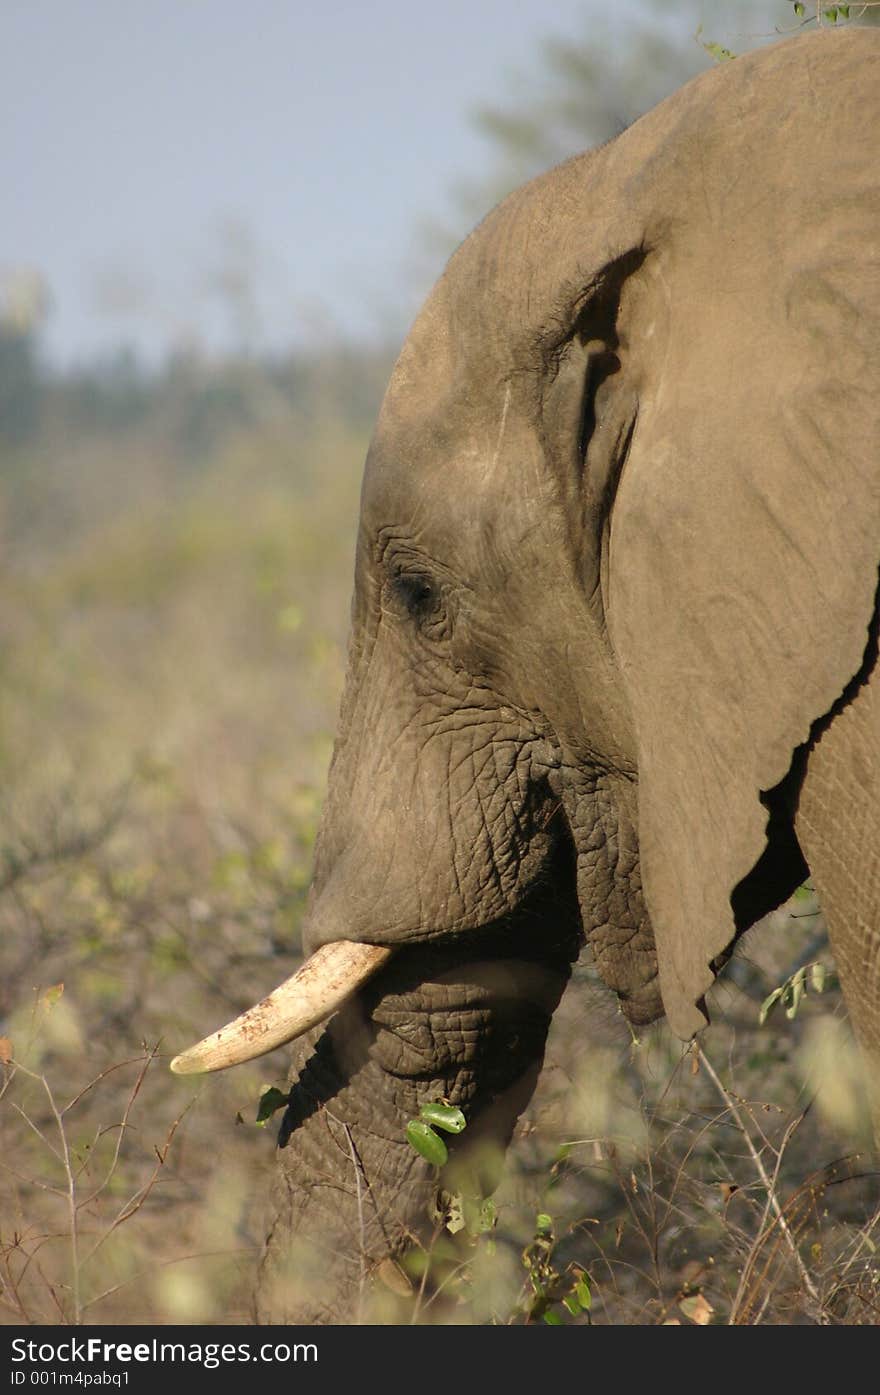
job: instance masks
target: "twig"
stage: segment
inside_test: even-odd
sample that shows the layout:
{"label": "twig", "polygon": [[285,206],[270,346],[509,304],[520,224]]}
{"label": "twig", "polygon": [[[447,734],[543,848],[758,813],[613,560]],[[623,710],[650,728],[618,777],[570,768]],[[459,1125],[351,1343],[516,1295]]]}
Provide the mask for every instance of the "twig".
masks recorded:
{"label": "twig", "polygon": [[361,1325],[363,1313],[363,1302],[367,1277],[366,1264],[366,1243],[362,1188],[362,1164],[356,1149],[350,1127],[344,1121],[342,1125],[347,1141],[355,1175],[359,1233],[359,1250],[360,1272],[356,1318],[356,1325]]}
{"label": "twig", "polygon": [[[46,1137],[40,1129],[30,1118],[24,1109],[12,1100],[12,1108],[23,1120],[28,1127],[34,1132],[47,1149],[59,1162],[63,1162],[62,1154],[58,1150]],[[43,1076],[31,1076],[41,1082],[48,1091],[47,1083]],[[23,1072],[25,1068],[19,1067]],[[26,1074],[31,1075],[31,1073],[25,1071]]]}
{"label": "twig", "polygon": [[[824,1324],[825,1320],[819,1295],[805,1266],[774,1190],[774,1181],[769,1177],[760,1154],[755,1148],[751,1135],[743,1120],[735,1101],[720,1080],[704,1050],[700,1047],[695,1046],[702,1064],[721,1097],[725,1102],[742,1136],[767,1195],[768,1202],[774,1213],[778,1224],[797,1266],[801,1280],[815,1307],[818,1322]],[[729,1319],[729,1324],[733,1325],[736,1303]]]}
{"label": "twig", "polygon": [[[83,1260],[83,1264],[87,1263],[115,1230],[130,1219],[140,1210],[153,1188],[163,1166],[176,1130],[191,1105],[187,1105],[183,1112],[174,1120],[169,1129],[164,1143],[161,1149],[156,1149],[157,1163],[146,1182],[120,1209],[105,1231]],[[101,1187],[95,1191],[89,1201],[93,1200],[107,1184],[113,1174],[111,1169]]]}
{"label": "twig", "polygon": [[[776,1163],[771,1181],[771,1190],[767,1193],[764,1208],[755,1237],[743,1266],[729,1319],[729,1325],[735,1325],[758,1255],[767,1238],[766,1226],[771,1206],[771,1198],[775,1197],[779,1174],[783,1157],[789,1141],[804,1118],[803,1112],[787,1128],[777,1153]],[[769,1292],[765,1297],[758,1315],[757,1321],[769,1302]]]}
{"label": "twig", "polygon": [[[158,1046],[151,1048],[144,1059],[143,1064],[129,1096],[122,1119],[118,1126],[118,1133],[112,1158],[105,1175],[92,1192],[81,1204],[86,1207],[107,1187],[117,1168],[124,1136],[127,1128],[130,1115],[144,1079],[150,1066],[157,1055],[159,1050]],[[88,1086],[70,1103],[69,1109],[92,1087]],[[176,1120],[172,1128],[172,1134],[177,1125]]]}
{"label": "twig", "polygon": [[40,1076],[57,1127],[62,1153],[63,1168],[65,1174],[71,1262],[71,1291],[73,1306],[73,1325],[80,1325],[82,1320],[79,1249],[78,1212],[76,1189],[76,1179],[71,1160],[70,1150],[63,1119],[63,1112],[58,1109],[51,1089],[45,1076]]}
{"label": "twig", "polygon": [[256,1247],[252,1249],[242,1249],[207,1251],[198,1252],[194,1254],[178,1256],[167,1260],[159,1261],[150,1269],[140,1270],[97,1294],[83,1305],[83,1311],[112,1296],[133,1283],[150,1276],[154,1269],[164,1269],[183,1263],[212,1258],[245,1255],[253,1255]]}

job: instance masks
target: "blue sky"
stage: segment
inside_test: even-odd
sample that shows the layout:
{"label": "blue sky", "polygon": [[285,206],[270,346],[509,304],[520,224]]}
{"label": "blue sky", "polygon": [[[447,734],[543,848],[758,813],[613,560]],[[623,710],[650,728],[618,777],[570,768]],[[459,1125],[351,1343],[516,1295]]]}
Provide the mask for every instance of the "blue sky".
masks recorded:
{"label": "blue sky", "polygon": [[[0,229],[0,277],[20,268],[37,268],[51,287],[52,307],[45,338],[53,355],[67,362],[130,339],[148,352],[193,339],[217,347],[237,333],[274,347],[318,334],[396,332],[411,317],[436,268],[412,269],[419,221],[448,213],[455,180],[486,168],[490,152],[468,118],[476,103],[508,100],[514,75],[534,73],[537,42],[549,33],[582,36],[599,10],[623,25],[638,1],[542,0],[165,0],[3,0],[0,34],[0,166],[5,209]],[[236,323],[216,290],[216,277],[238,269],[255,269],[261,300],[254,322]]]}

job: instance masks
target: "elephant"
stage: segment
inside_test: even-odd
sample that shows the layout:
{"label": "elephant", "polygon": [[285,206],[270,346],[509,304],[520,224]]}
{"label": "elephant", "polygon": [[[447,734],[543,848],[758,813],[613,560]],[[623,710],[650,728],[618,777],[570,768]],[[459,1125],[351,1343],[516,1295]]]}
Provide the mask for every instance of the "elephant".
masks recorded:
{"label": "elephant", "polygon": [[[583,947],[632,1025],[665,1018],[685,1042],[707,1025],[706,994],[740,935],[811,876],[821,900],[853,1027],[868,1062],[880,1063],[880,681],[877,664],[880,539],[880,265],[877,258],[880,34],[859,28],[799,34],[701,74],[609,143],[566,162],[509,195],[458,248],[416,320],[393,371],[365,463],[347,673],[303,932],[307,963],[261,1003],[175,1060],[178,1072],[220,1069],[296,1039],[290,1099],[281,1129],[275,1218],[262,1259],[258,1321],[352,1322],[358,1293],[425,1225],[436,1172],[405,1140],[405,1126],[426,1100],[460,1107],[469,1127],[450,1141],[449,1168],[491,1189],[499,1166],[479,1142],[505,1146],[539,1076],[549,1023]],[[310,1282],[296,1284],[296,1258],[306,1255]]]}

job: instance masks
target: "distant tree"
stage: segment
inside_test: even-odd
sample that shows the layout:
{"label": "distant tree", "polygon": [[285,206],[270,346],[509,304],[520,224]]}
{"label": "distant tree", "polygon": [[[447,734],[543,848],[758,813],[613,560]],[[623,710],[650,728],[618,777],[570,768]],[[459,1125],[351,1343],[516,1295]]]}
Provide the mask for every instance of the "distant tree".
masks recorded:
{"label": "distant tree", "polygon": [[20,445],[33,433],[39,417],[41,386],[34,336],[0,323],[0,441],[8,445]]}
{"label": "distant tree", "polygon": [[27,270],[19,270],[7,275],[0,286],[0,441],[8,445],[19,445],[32,435],[39,419],[42,393],[42,380],[38,349],[39,337],[48,312],[49,298],[45,283],[37,273]]}
{"label": "distant tree", "polygon": [[831,6],[810,0],[797,8],[792,0],[687,0],[672,7],[667,0],[641,0],[638,8],[591,7],[582,38],[548,37],[539,47],[532,73],[516,75],[509,100],[477,108],[472,119],[489,145],[489,168],[484,178],[460,183],[452,192],[453,210],[448,218],[428,227],[430,252],[447,251],[505,194],[538,173],[576,153],[614,137],[685,82],[717,61],[818,24],[880,23],[880,2]]}

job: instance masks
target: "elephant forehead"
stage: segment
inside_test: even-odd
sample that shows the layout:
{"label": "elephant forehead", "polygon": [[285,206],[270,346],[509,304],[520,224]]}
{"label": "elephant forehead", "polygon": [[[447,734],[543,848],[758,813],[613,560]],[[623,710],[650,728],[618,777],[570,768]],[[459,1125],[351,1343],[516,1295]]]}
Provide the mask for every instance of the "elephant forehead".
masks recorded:
{"label": "elephant forehead", "polygon": [[443,528],[444,521],[456,532],[474,529],[482,533],[507,521],[512,527],[517,517],[532,518],[536,499],[547,492],[546,472],[541,469],[541,447],[531,423],[516,400],[513,386],[498,384],[496,391],[477,396],[455,392],[421,414],[409,412],[405,418],[385,417],[371,448],[366,465],[362,501],[362,521],[368,530],[383,528],[394,520],[417,529]]}
{"label": "elephant forehead", "polygon": [[517,361],[512,337],[528,303],[529,262],[516,228],[535,221],[531,201],[514,195],[498,208],[463,242],[429,295],[402,348],[389,383],[384,410],[405,415],[422,396],[434,401],[454,395],[460,404],[478,399],[502,384]]}
{"label": "elephant forehead", "polygon": [[[572,159],[514,191],[492,211],[456,251],[414,325],[391,380],[388,401],[404,412],[412,394],[434,386],[443,396],[455,382],[485,401],[486,388],[541,372],[546,349],[566,333],[593,280],[619,258],[637,246],[653,256],[672,245],[684,249],[690,278],[700,260],[710,278],[719,244],[741,249],[737,265],[758,275],[768,263],[768,239],[779,258],[802,241],[804,229],[812,224],[817,196],[837,203],[843,171],[855,190],[875,175],[859,141],[839,143],[835,127],[842,91],[867,130],[877,97],[875,36],[856,30],[804,37],[721,65],[685,86],[606,145]],[[759,249],[751,262],[747,243],[753,237]]]}

